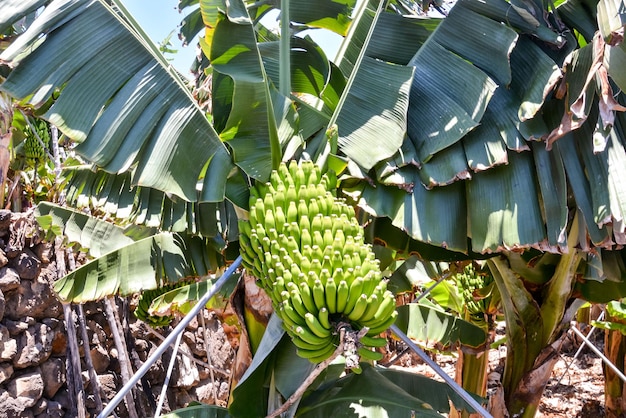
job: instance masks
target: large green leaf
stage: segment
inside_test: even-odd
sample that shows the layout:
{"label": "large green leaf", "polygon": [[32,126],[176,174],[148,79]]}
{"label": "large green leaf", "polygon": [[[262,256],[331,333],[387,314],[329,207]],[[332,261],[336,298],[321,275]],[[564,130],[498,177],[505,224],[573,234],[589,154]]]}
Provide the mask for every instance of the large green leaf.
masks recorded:
{"label": "large green leaf", "polygon": [[[66,189],[66,202],[75,208],[102,211],[105,215],[114,218],[117,222],[125,225],[129,224],[142,225],[172,232],[188,232],[215,239],[216,243],[222,240],[233,241],[237,239],[236,215],[232,205],[227,201],[218,203],[200,202],[189,202],[155,189],[138,187],[133,187],[130,173],[112,174],[100,170],[94,171],[88,167],[78,166],[69,169],[65,172],[67,180]],[[246,187],[245,203],[248,196]],[[227,238],[226,233],[230,234]]]}
{"label": "large green leaf", "polygon": [[37,221],[44,229],[48,229],[53,226],[57,227],[61,234],[65,235],[68,239],[70,243],[77,243],[83,248],[87,249],[92,256],[99,257],[130,244],[135,241],[125,233],[125,229],[100,219],[91,216],[79,211],[66,208],[47,202],[42,202],[37,206],[35,214]]}
{"label": "large green leaf", "polygon": [[[389,62],[401,65],[407,65],[416,52],[432,33],[443,19],[438,18],[422,17],[406,18],[395,13],[382,13],[378,21],[371,39],[367,47],[366,52],[367,56]],[[393,44],[393,49],[388,46]]]}
{"label": "large green leaf", "polygon": [[[367,171],[380,161],[390,157],[395,154],[403,143],[406,133],[406,115],[413,71],[411,67],[390,64],[370,59],[365,59],[361,63],[351,88],[348,93],[343,106],[339,111],[337,122],[339,133],[339,149]],[[380,136],[384,132],[384,141]],[[379,82],[384,79],[384,83]]]}
{"label": "large green leaf", "polygon": [[534,168],[529,152],[512,156],[508,165],[495,168],[475,175],[472,181],[467,183],[468,203],[468,214],[473,247],[474,251],[481,252],[488,250],[494,252],[504,248],[522,248],[531,243],[542,243],[545,239],[545,233],[544,224],[537,201],[539,194],[534,177]]}
{"label": "large green leaf", "polygon": [[506,356],[515,361],[508,361],[503,378],[503,385],[511,389],[511,393],[515,390],[526,372],[531,370],[538,355],[545,344],[539,336],[543,336],[543,323],[539,306],[533,297],[525,288],[522,280],[514,274],[504,259],[499,257],[495,257],[487,261],[501,295],[502,307],[507,323],[506,333],[507,337],[507,348],[510,353]]}
{"label": "large green leaf", "polygon": [[[327,82],[330,78],[330,63],[322,48],[313,42],[310,37],[303,38],[293,37],[291,40],[291,85],[293,93],[307,93],[315,97],[319,97],[324,89]],[[273,80],[274,84],[278,85],[280,60],[279,47],[279,42],[266,42],[259,44],[259,50],[262,56],[265,70],[269,78]]]}
{"label": "large green leaf", "polygon": [[[419,50],[410,63],[416,67],[411,94],[411,106],[409,110],[409,129],[408,134],[416,150],[421,162],[427,162],[434,154],[455,143],[471,130],[477,126],[497,86],[496,81],[505,84],[510,83],[509,56],[517,37],[514,31],[496,21],[487,18],[466,8],[459,4],[453,8],[449,16],[442,22]],[[497,36],[500,42],[493,42],[491,36]],[[474,36],[474,42],[466,42]],[[465,23],[459,24],[459,19]]]}
{"label": "large green leaf", "polygon": [[[215,9],[215,5],[205,5],[202,1],[201,8],[205,21],[217,15],[210,42],[203,45],[203,51],[209,58],[215,72],[230,79],[232,84],[221,84],[222,88],[218,95],[214,95],[214,109],[222,113],[225,122],[219,136],[232,148],[233,159],[250,177],[263,181],[267,180],[272,169],[277,167],[282,155],[280,148],[280,140],[272,97],[274,93],[265,73],[251,20],[248,16],[242,1],[231,2],[228,9],[229,15],[225,15]],[[226,111],[220,109],[224,102],[230,106]],[[276,112],[282,117],[284,112]]]}
{"label": "large green leaf", "polygon": [[[230,160],[227,151],[179,77],[166,63],[153,45],[144,40],[115,12],[102,1],[58,0],[50,4],[24,34],[14,42],[0,57],[15,67],[0,88],[18,99],[24,99],[36,106],[53,103],[43,116],[71,138],[81,143],[75,150],[108,171],[119,172],[133,168],[133,183],[178,195],[188,200],[197,200],[196,184],[209,160]],[[220,191],[227,176],[222,172],[211,180]],[[9,16],[10,10],[2,7],[0,16],[7,21],[15,20],[18,16]],[[213,196],[217,200],[223,200],[223,195]],[[56,100],[50,98],[54,94],[59,96]]]}
{"label": "large green leaf", "polygon": [[160,416],[163,418],[229,418],[231,417],[226,409],[219,407],[215,405],[203,405],[193,405],[182,409],[176,410],[170,413]]}
{"label": "large green leaf", "polygon": [[426,304],[412,303],[398,308],[398,318],[395,324],[412,339],[428,343],[438,343],[446,347],[459,345],[474,348],[479,348],[483,346],[487,343],[487,336],[484,330],[477,326],[461,319],[457,316],[446,313],[442,309],[431,304]]}
{"label": "large green leaf", "polygon": [[[362,198],[359,203],[372,215],[389,217],[395,227],[405,230],[413,239],[467,253],[467,237],[473,241],[471,251],[478,253],[498,251],[505,248],[526,248],[530,246],[556,251],[563,246],[567,216],[564,207],[567,187],[560,159],[538,150],[535,157],[528,141],[538,140],[550,131],[540,113],[562,73],[551,57],[526,37],[520,36],[503,22],[513,25],[513,29],[530,30],[520,21],[509,21],[498,1],[486,3],[461,0],[421,47],[410,63],[416,67],[408,110],[408,136],[397,154],[376,166],[376,183],[369,178],[357,188],[347,187],[353,195]],[[502,39],[487,53],[478,46],[492,42],[485,34],[494,32]],[[554,183],[548,176],[560,175]],[[464,189],[457,184],[461,180],[466,182]]]}
{"label": "large green leaf", "polygon": [[165,283],[177,281],[182,278],[200,275],[197,273],[215,270],[216,266],[207,265],[208,261],[203,258],[199,260],[189,256],[195,252],[192,247],[199,247],[199,253],[206,252],[206,242],[200,239],[168,233],[161,233],[132,243],[106,254],[87,263],[55,282],[54,289],[62,300],[77,303],[101,299],[113,295],[127,295],[144,290],[157,288]]}
{"label": "large green leaf", "polygon": [[46,0],[5,0],[0,3],[3,11],[2,15],[0,15],[0,34],[4,34],[7,29],[12,26],[15,21],[35,11],[46,3]]}
{"label": "large green leaf", "polygon": [[577,297],[593,303],[606,303],[612,300],[617,300],[626,297],[626,266],[625,251],[622,249],[612,251],[600,250],[601,265],[600,280],[593,276],[586,275],[584,280],[577,280],[574,286],[574,290],[573,297]]}
{"label": "large green leaf", "polygon": [[[190,311],[198,300],[204,295],[211,291],[214,283],[210,280],[203,280],[178,287],[172,290],[168,291],[153,299],[149,308],[148,314],[161,317],[174,315],[178,313],[185,315]],[[228,283],[231,286],[224,286],[219,289],[219,297],[214,296],[206,305],[206,308],[218,307],[223,309],[228,302],[228,299],[237,283],[239,276],[237,273]]]}
{"label": "large green leaf", "polygon": [[[383,376],[408,392],[423,399],[427,399],[430,405],[437,411],[448,411],[446,405],[449,405],[451,400],[453,405],[466,409],[468,411],[473,411],[473,408],[448,385],[442,382],[436,382],[424,376],[411,372],[394,368],[377,368],[376,370]],[[479,403],[485,400],[475,395],[471,394]]]}
{"label": "large green leaf", "polygon": [[366,210],[376,216],[386,216],[392,219],[393,225],[406,231],[410,236],[416,240],[443,247],[452,251],[467,252],[467,220],[465,196],[463,184],[457,182],[449,186],[426,190],[421,184],[418,173],[408,168],[397,170],[406,176],[406,183],[410,188],[408,192],[395,186],[383,186],[373,187],[368,184],[361,183],[359,193]]}
{"label": "large green leaf", "polygon": [[316,1],[315,6],[311,8],[311,2],[304,0],[289,1],[290,7],[290,17],[292,21],[306,24],[307,26],[328,29],[342,35],[345,35],[351,22],[351,18],[352,10],[357,2],[356,0],[326,0]]}
{"label": "large green leaf", "polygon": [[[449,411],[448,396],[451,390],[445,384],[415,374],[400,376],[391,371],[383,369],[377,369],[367,364],[362,364],[363,374],[350,374],[331,385],[327,385],[311,393],[302,400],[296,416],[309,418],[318,417],[411,417],[415,416],[426,417],[442,417],[438,412],[444,413]],[[438,396],[431,396],[434,392],[438,392]]]}
{"label": "large green leaf", "polygon": [[231,392],[231,399],[229,407],[229,412],[234,416],[246,416],[255,417],[267,415],[268,409],[268,393],[267,382],[276,349],[285,334],[281,320],[274,314],[270,319],[263,337],[251,363],[237,385]]}

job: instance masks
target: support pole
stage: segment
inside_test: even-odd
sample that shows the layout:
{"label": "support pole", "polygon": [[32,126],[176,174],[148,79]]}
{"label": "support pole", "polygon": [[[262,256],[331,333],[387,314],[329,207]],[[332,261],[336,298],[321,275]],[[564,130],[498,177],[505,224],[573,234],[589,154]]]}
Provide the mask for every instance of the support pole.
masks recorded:
{"label": "support pole", "polygon": [[425,352],[394,324],[390,328],[392,332],[408,345],[410,349],[414,352],[429,366],[466,402],[478,413],[479,413],[485,418],[493,418],[491,414],[454,380],[429,357],[427,356]]}
{"label": "support pole", "polygon": [[240,255],[215,283],[209,292],[204,295],[181,321],[162,343],[137,371],[124,386],[106,406],[102,412],[98,415],[98,418],[105,418],[109,416],[124,397],[137,383],[141,378],[185,329],[191,321],[205,306],[208,302],[222,287],[243,261]]}
{"label": "support pole", "polygon": [[598,348],[594,346],[592,342],[581,332],[573,325],[571,328],[573,332],[577,334],[583,341],[595,354],[599,356],[604,363],[612,370],[616,373],[616,374],[622,381],[626,382],[626,375],[607,358]]}

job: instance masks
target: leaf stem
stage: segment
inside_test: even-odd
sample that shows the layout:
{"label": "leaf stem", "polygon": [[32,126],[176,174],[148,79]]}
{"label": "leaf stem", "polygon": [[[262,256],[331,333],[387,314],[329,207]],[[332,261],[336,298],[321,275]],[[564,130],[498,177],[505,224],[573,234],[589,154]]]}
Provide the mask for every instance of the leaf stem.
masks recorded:
{"label": "leaf stem", "polygon": [[291,34],[290,19],[289,0],[281,0],[280,25],[280,32],[281,30],[279,49],[280,62],[279,73],[279,92],[286,97],[289,97],[291,93],[291,78],[290,45]]}
{"label": "leaf stem", "polygon": [[340,342],[336,349],[330,357],[317,365],[312,372],[303,382],[298,388],[286,401],[283,405],[265,417],[267,418],[276,418],[288,410],[294,403],[300,399],[308,388],[321,373],[339,356],[343,354],[344,348],[344,342],[345,328],[340,328]]}

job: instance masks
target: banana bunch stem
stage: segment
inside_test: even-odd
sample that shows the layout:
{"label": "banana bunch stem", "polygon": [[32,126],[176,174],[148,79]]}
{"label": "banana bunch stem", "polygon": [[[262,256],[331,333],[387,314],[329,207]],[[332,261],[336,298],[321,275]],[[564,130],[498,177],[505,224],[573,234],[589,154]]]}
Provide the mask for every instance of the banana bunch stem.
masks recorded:
{"label": "banana bunch stem", "polygon": [[[339,356],[352,349],[346,346],[354,345],[356,347],[361,338],[367,333],[367,327],[357,332],[351,330],[348,324],[345,324],[339,328],[339,344],[331,355],[326,359],[318,364],[311,373],[291,396],[278,408],[267,415],[266,418],[275,418],[286,412],[290,407],[302,397],[308,388],[327,367]],[[358,367],[358,359],[357,364]]]}

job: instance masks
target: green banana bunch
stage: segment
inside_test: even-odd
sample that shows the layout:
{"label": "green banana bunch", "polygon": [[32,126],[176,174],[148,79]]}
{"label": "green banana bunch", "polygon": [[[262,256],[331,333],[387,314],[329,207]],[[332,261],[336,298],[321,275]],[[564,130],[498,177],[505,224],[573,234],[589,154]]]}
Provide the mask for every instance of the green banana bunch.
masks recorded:
{"label": "green banana bunch", "polygon": [[349,324],[352,330],[369,329],[360,343],[359,355],[367,360],[382,359],[382,354],[366,348],[383,346],[387,340],[376,337],[394,322],[397,315],[394,295],[387,288],[371,246],[364,243],[363,230],[356,218],[353,207],[335,196],[336,178],[331,172],[322,174],[319,167],[309,160],[299,164],[292,160],[289,165],[282,163],[271,175],[269,183],[258,183],[251,191],[248,220],[239,220],[241,254],[244,267],[259,279],[260,284],[271,298],[276,311],[297,348],[299,355],[317,364],[332,355],[339,342],[338,331],[340,324]]}
{"label": "green banana bunch", "polygon": [[24,153],[26,159],[33,163],[42,161],[46,155],[46,149],[49,145],[50,139],[50,135],[47,123],[46,121],[39,119],[35,119],[32,124],[36,131],[36,134],[30,128],[25,130]]}
{"label": "green banana bunch", "polygon": [[456,283],[464,304],[469,315],[482,317],[486,313],[488,313],[491,293],[495,285],[493,276],[487,272],[477,272],[472,262],[464,267],[463,271],[455,275]]}
{"label": "green banana bunch", "polygon": [[134,311],[135,316],[149,325],[155,328],[168,326],[175,317],[171,315],[163,316],[154,315],[150,313],[150,307],[153,301],[158,297],[166,293],[175,289],[190,284],[185,279],[178,282],[165,285],[155,289],[143,290],[138,300],[138,303]]}

